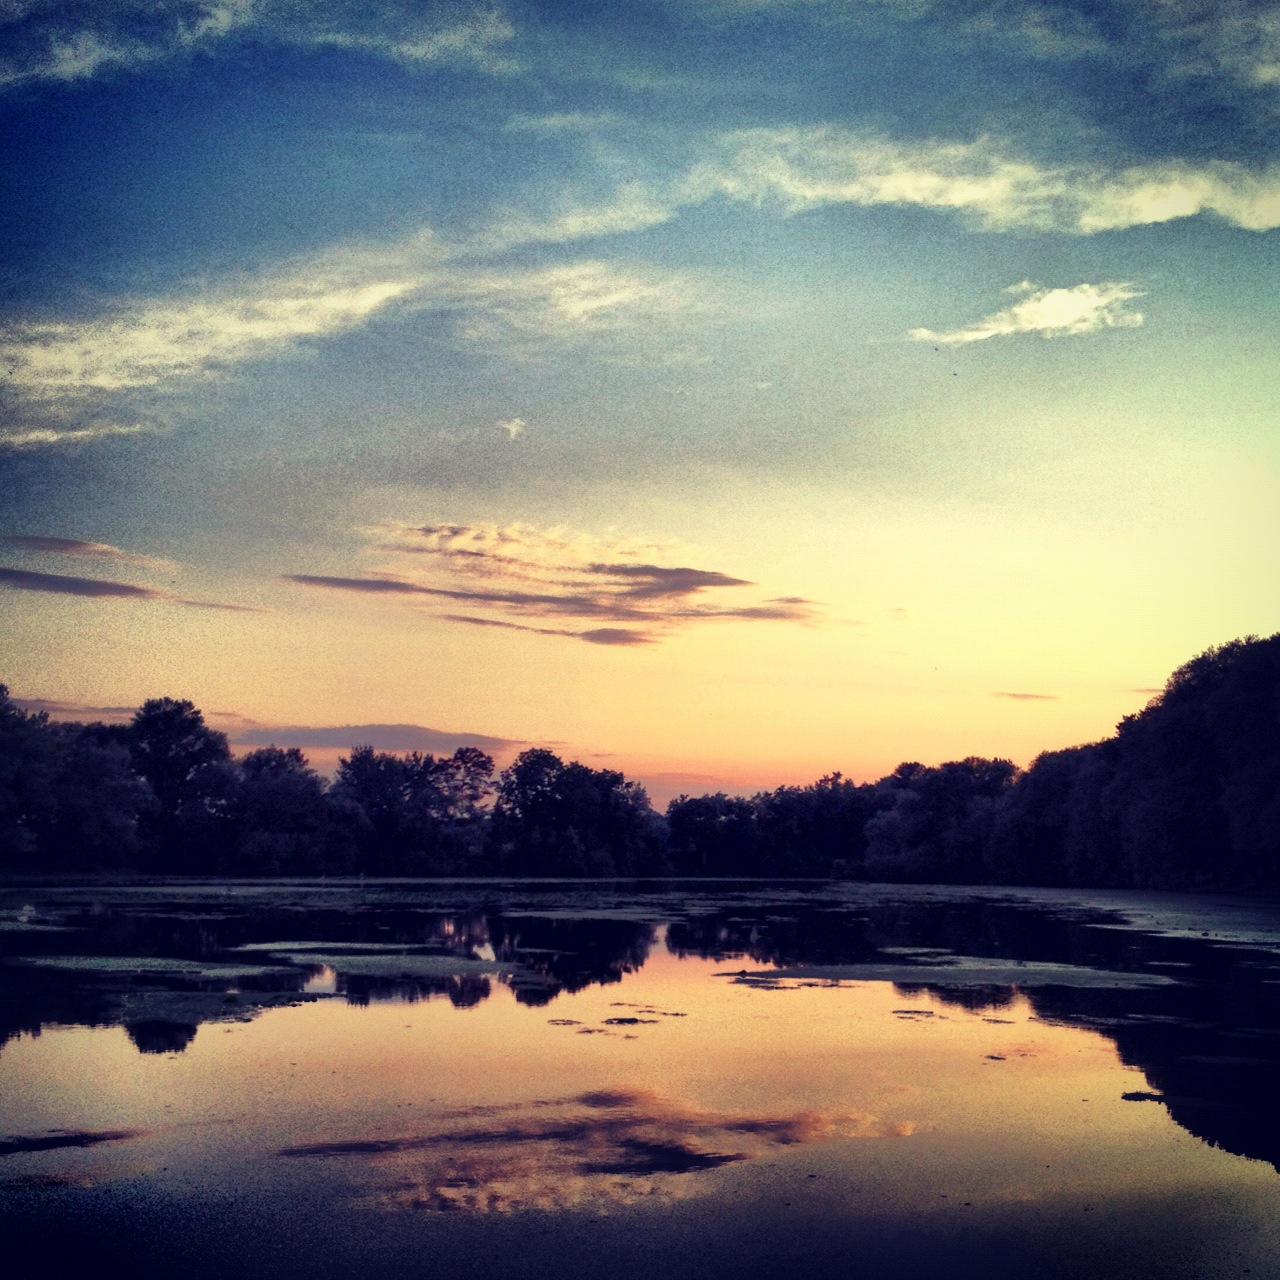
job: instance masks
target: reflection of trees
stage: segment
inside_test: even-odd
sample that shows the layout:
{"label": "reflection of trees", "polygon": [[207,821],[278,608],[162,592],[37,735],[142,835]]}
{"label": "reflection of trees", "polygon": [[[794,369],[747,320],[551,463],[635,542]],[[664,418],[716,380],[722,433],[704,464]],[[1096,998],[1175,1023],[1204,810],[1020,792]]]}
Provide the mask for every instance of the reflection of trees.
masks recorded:
{"label": "reflection of trees", "polygon": [[130,1039],[142,1054],[158,1054],[168,1052],[182,1052],[194,1039],[198,1029],[196,1024],[158,1019],[150,1019],[125,1023],[125,1029]]}
{"label": "reflection of trees", "polygon": [[472,1008],[491,996],[491,982],[487,976],[470,974],[433,978],[382,977],[339,973],[337,988],[351,1004],[363,1006],[380,1002],[414,1003],[440,996],[447,997],[455,1008]]}
{"label": "reflection of trees", "polygon": [[[946,954],[1065,964],[1122,972],[1169,968],[1189,980],[1144,989],[1037,987],[1022,990],[1039,1017],[1100,1031],[1114,1041],[1123,1062],[1142,1071],[1161,1094],[1172,1118],[1193,1135],[1233,1153],[1270,1161],[1280,1169],[1280,982],[1280,966],[1273,955],[1212,947],[1196,939],[1155,937],[1127,930],[1095,927],[1107,917],[1095,912],[1068,918],[1004,902],[861,903],[856,913],[789,906],[786,913],[740,906],[670,925],[667,944],[674,953],[720,959],[747,957],[756,963],[789,966],[885,963],[900,967]],[[1013,987],[947,984],[922,965],[920,983],[898,983],[903,991],[926,991],[946,1004],[972,1012],[1005,1008],[1018,994]]]}
{"label": "reflection of trees", "polygon": [[[654,941],[654,926],[627,919],[588,919],[494,911],[478,889],[467,910],[424,909],[380,889],[368,897],[345,892],[324,906],[288,907],[286,894],[258,899],[106,899],[96,906],[71,905],[41,921],[71,928],[47,933],[0,930],[0,1042],[50,1025],[123,1026],[141,1052],[181,1052],[202,1022],[251,1015],[259,1008],[295,1000],[315,965],[300,948],[289,964],[243,946],[304,939],[336,969],[338,991],[354,1003],[442,998],[461,1010],[482,1004],[502,980],[525,1006],[545,1005],[561,993],[617,982],[644,965]],[[1158,937],[1096,925],[1115,919],[1100,912],[1056,910],[1004,901],[866,895],[854,902],[820,908],[790,894],[769,904],[750,896],[670,924],[666,942],[672,953],[785,966],[869,964],[920,965],[920,983],[904,985],[971,1011],[1000,1008],[1015,994],[1012,987],[950,986],[930,962],[949,955],[1072,965],[1102,970],[1176,973],[1182,981],[1165,986],[1134,989],[1035,987],[1023,991],[1042,1018],[1097,1030],[1114,1040],[1124,1062],[1143,1071],[1175,1120],[1193,1134],[1232,1152],[1280,1163],[1280,1110],[1273,1092],[1280,1069],[1280,967],[1274,956],[1189,937]],[[4,958],[40,954],[198,961],[204,969],[133,977],[107,968],[78,970],[3,963]],[[490,948],[503,977],[448,972],[448,959],[490,958]],[[430,976],[397,977],[399,956],[441,957],[441,971]],[[342,971],[343,950],[360,958],[359,973]],[[235,976],[218,976],[220,963],[237,961]],[[245,959],[268,966],[258,973],[244,973]]]}
{"label": "reflection of trees", "polygon": [[[250,1015],[257,1008],[286,1001],[300,992],[317,967],[285,943],[288,962],[269,951],[242,950],[289,939],[306,939],[309,947],[333,947],[325,956],[337,973],[337,991],[354,1004],[446,998],[457,1008],[472,1008],[491,996],[492,980],[483,974],[466,973],[405,976],[396,972],[399,955],[471,961],[492,951],[520,1003],[546,1005],[562,991],[574,992],[596,983],[616,983],[645,964],[655,928],[635,921],[553,919],[420,910],[394,902],[379,906],[298,909],[277,902],[143,902],[133,905],[74,906],[57,919],[69,929],[46,933],[0,934],[0,953],[98,958],[142,957],[207,965],[190,973],[151,972],[143,980],[110,969],[0,965],[0,1043],[53,1022],[93,1026],[124,1025],[141,1052],[182,1051],[201,1021]],[[353,973],[342,968],[343,948],[361,961]],[[386,955],[386,973],[376,973],[377,958]],[[260,972],[245,972],[245,963],[264,966]],[[183,1039],[176,1026],[190,1029]]]}
{"label": "reflection of trees", "polygon": [[1280,1101],[1277,1097],[1280,1068],[1280,1004],[1275,983],[1256,970],[1251,981],[1242,965],[1238,979],[1225,986],[1173,987],[1138,993],[1052,989],[1027,993],[1039,1016],[1074,1025],[1093,1027],[1114,1041],[1123,1062],[1144,1072],[1153,1090],[1160,1092],[1172,1118],[1194,1136],[1232,1153],[1268,1161],[1280,1172]]}
{"label": "reflection of trees", "polygon": [[535,1006],[546,1005],[559,991],[575,992],[595,984],[605,985],[619,982],[626,973],[638,971],[646,961],[656,933],[653,925],[627,920],[576,920],[552,918],[491,916],[490,936],[497,960],[520,967],[510,981],[518,1001]]}

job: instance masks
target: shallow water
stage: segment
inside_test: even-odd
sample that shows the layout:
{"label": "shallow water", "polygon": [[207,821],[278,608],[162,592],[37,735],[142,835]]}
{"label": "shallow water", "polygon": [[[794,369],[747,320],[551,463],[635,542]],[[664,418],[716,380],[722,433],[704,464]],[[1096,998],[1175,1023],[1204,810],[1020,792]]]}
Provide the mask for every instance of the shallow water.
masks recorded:
{"label": "shallow water", "polygon": [[0,892],[0,1227],[16,1275],[52,1274],[85,1255],[134,1275],[369,1276],[1085,1276],[1280,1276],[1280,913],[1273,904],[1202,898],[816,884],[295,884],[12,885]]}

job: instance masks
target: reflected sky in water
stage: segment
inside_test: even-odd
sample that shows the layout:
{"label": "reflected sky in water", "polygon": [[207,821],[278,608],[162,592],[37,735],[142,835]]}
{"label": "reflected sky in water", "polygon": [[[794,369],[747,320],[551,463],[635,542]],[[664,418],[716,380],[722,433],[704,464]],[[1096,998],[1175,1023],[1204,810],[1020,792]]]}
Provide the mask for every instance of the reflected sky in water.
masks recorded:
{"label": "reflected sky in water", "polygon": [[[1279,963],[1273,914],[1256,904],[827,886],[809,892],[751,887],[548,890],[463,886],[215,889],[26,889],[1,930],[0,1225],[49,1261],[75,1246],[130,1258],[136,1273],[526,1275],[619,1274],[775,1275],[801,1263],[814,1275],[844,1275],[855,1244],[876,1274],[1002,1274],[1211,1276],[1280,1274],[1280,1178],[1275,1170]],[[130,1223],[148,1223],[144,1248]]]}

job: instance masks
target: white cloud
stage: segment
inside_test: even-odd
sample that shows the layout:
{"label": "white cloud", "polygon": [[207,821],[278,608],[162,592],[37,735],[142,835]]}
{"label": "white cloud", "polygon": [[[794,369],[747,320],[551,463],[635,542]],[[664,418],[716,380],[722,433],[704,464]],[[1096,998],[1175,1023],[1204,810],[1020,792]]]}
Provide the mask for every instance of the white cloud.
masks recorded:
{"label": "white cloud", "polygon": [[127,425],[119,424],[59,428],[50,426],[0,429],[0,449],[11,448],[17,449],[58,445],[72,445],[107,438],[139,435],[152,429],[140,423]]}
{"label": "white cloud", "polygon": [[341,30],[306,32],[305,26],[297,34],[298,43],[331,46],[362,51],[409,64],[468,64],[492,73],[508,74],[519,70],[519,61],[500,51],[517,35],[515,29],[505,15],[492,10],[479,12],[436,25],[425,24],[403,28],[395,34],[367,34]]}
{"label": "white cloud", "polygon": [[[490,235],[449,247],[427,230],[382,246],[340,246],[264,273],[164,297],[127,300],[83,318],[16,321],[0,328],[0,362],[6,370],[3,389],[25,423],[0,434],[0,446],[21,447],[73,442],[142,431],[144,426],[114,426],[121,413],[142,413],[137,396],[170,392],[252,362],[283,356],[310,342],[349,333],[390,312],[437,311],[451,316],[460,341],[482,343],[518,359],[590,345],[599,357],[627,362],[664,362],[690,358],[679,342],[689,320],[708,310],[688,281],[674,275],[589,260],[535,269],[501,268],[489,264],[495,239]],[[531,222],[526,237],[537,240],[540,229]],[[503,248],[513,247],[509,227],[502,237]]]}
{"label": "white cloud", "polygon": [[464,269],[454,274],[446,286],[460,311],[459,334],[467,340],[483,343],[519,357],[530,357],[547,350],[591,346],[598,355],[625,360],[678,360],[696,358],[678,339],[688,322],[709,309],[688,280],[675,275],[647,270],[620,268],[606,262],[591,260],[533,270]]}
{"label": "white cloud", "polygon": [[32,398],[150,388],[177,380],[209,375],[226,366],[271,355],[304,339],[342,331],[360,323],[413,288],[415,282],[395,279],[325,286],[296,280],[264,281],[257,289],[161,301],[141,301],[88,320],[17,324],[6,330],[0,341],[0,358],[10,367],[9,386]]}
{"label": "white cloud", "polygon": [[613,200],[604,204],[588,206],[570,205],[548,212],[503,217],[471,243],[471,249],[498,252],[525,245],[562,243],[644,230],[671,220],[678,211],[679,203],[669,195],[637,183],[628,183],[619,188]]}
{"label": "white cloud", "polygon": [[527,424],[522,418],[514,417],[510,419],[497,422],[498,428],[506,432],[509,439],[513,440],[523,433]]}
{"label": "white cloud", "polygon": [[20,31],[11,26],[0,61],[0,88],[39,80],[72,81],[92,77],[103,69],[140,67],[230,35],[232,31],[247,26],[255,19],[255,0],[171,0],[159,5],[143,0],[99,0],[93,5],[84,5],[80,15],[61,6],[36,4],[10,6],[0,17],[7,25],[22,23]]}
{"label": "white cloud", "polygon": [[386,0],[373,11],[351,0],[310,0],[303,6],[288,0],[98,0],[75,8],[52,4],[9,4],[0,10],[0,88],[39,80],[68,81],[84,79],[110,68],[132,69],[214,45],[240,32],[301,47],[337,46],[412,65],[458,65],[502,75],[518,69],[519,63],[504,50],[515,38],[517,31],[499,8],[455,6],[426,18],[416,5]]}
{"label": "white cloud", "polygon": [[678,203],[699,203],[717,196],[757,204],[776,201],[791,213],[833,204],[918,206],[953,211],[992,231],[1024,228],[1086,233],[1159,223],[1211,211],[1244,228],[1262,231],[1280,226],[1280,164],[1253,171],[1236,162],[1163,162],[1108,170],[1098,166],[1048,165],[1013,155],[1005,144],[988,136],[969,142],[929,141],[903,144],[873,133],[828,126],[746,130],[719,136],[711,157],[694,167],[674,193]]}
{"label": "white cloud", "polygon": [[1070,288],[1043,289],[1025,281],[1005,291],[1024,295],[1020,301],[979,321],[955,330],[938,332],[925,328],[912,329],[908,335],[911,339],[947,345],[959,345],[1022,333],[1037,333],[1046,338],[1090,333],[1103,328],[1134,327],[1143,324],[1143,314],[1126,309],[1125,303],[1143,294],[1130,284],[1114,282],[1095,284],[1083,283]]}

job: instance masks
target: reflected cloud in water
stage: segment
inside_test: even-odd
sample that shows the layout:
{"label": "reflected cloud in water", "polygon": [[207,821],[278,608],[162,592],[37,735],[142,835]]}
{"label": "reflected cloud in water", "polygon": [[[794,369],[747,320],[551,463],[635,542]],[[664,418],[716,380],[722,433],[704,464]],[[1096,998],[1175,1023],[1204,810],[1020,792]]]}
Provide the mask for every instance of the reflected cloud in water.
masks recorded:
{"label": "reflected cloud in water", "polygon": [[832,1139],[906,1137],[914,1130],[910,1121],[886,1122],[866,1114],[805,1111],[787,1115],[732,1114],[698,1109],[647,1090],[593,1090],[571,1099],[463,1109],[441,1115],[442,1126],[427,1133],[287,1147],[279,1155],[290,1158],[341,1159],[362,1167],[370,1178],[363,1202],[387,1210],[495,1213],[588,1206],[601,1211],[651,1198],[679,1198],[698,1192],[688,1176],[756,1158],[770,1148],[803,1145]]}

